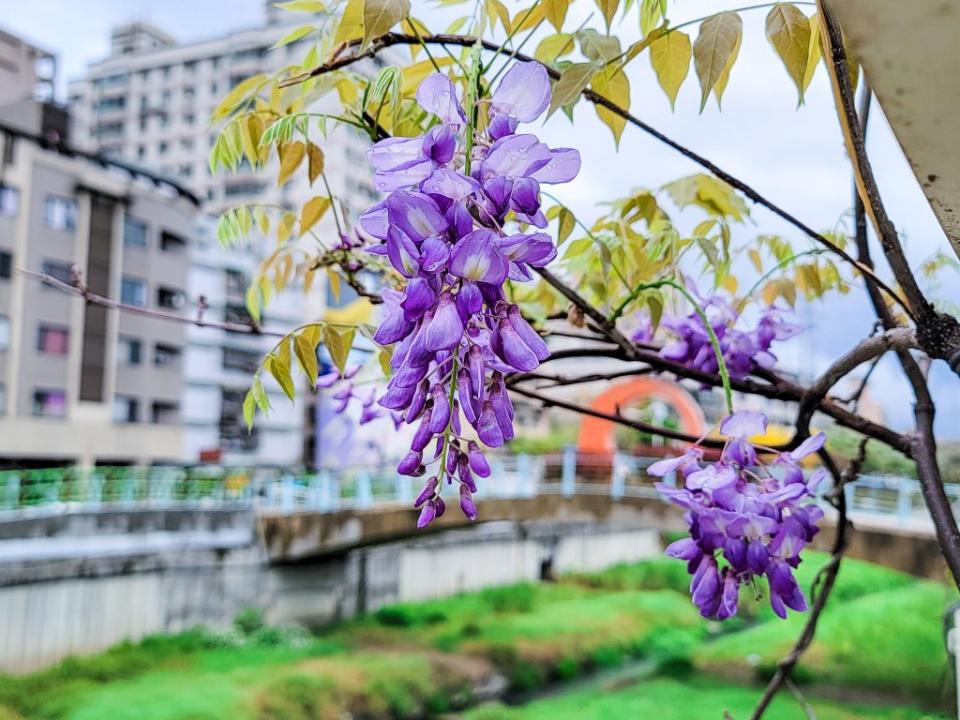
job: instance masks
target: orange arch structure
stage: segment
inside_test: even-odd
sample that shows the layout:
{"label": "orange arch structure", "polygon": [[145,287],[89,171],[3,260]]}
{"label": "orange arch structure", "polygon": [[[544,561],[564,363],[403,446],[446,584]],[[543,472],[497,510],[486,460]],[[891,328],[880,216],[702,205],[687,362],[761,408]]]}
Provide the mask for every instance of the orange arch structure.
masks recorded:
{"label": "orange arch structure", "polygon": [[[594,410],[608,414],[615,414],[619,408],[624,408],[641,400],[655,399],[666,403],[673,407],[679,415],[680,429],[698,437],[706,432],[707,426],[702,409],[690,393],[677,383],[654,377],[640,377],[616,384],[599,395],[590,406]],[[582,419],[578,440],[578,453],[612,456],[616,449],[615,438],[615,422],[589,416]]]}

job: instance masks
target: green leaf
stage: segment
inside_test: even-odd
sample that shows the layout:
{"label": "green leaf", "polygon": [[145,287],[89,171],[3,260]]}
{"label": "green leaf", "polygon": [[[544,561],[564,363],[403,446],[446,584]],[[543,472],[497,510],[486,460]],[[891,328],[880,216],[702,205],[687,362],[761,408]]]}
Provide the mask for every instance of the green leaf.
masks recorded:
{"label": "green leaf", "polygon": [[[271,354],[267,359],[265,365],[267,369],[290,400],[293,400],[295,396],[295,388],[290,369],[290,362],[289,345],[285,342],[281,347],[281,352],[276,354]],[[284,345],[287,349],[285,354],[282,351]]]}
{"label": "green leaf", "polygon": [[640,22],[641,32],[646,36],[661,21],[666,9],[666,3],[662,0],[642,0],[640,10]]}
{"label": "green leaf", "polygon": [[728,63],[738,49],[742,31],[742,21],[735,12],[722,12],[711,16],[702,22],[693,50],[695,69],[701,86],[701,104],[700,109],[702,113],[710,93],[715,87],[727,68]]}
{"label": "green leaf", "polygon": [[248,391],[245,397],[242,410],[245,423],[249,432],[253,426],[255,413],[257,406],[254,392],[252,386]]}
{"label": "green leaf", "polygon": [[257,408],[265,414],[268,413],[271,408],[268,396],[264,388],[260,375],[258,373],[254,378],[253,384],[251,388]]}
{"label": "green leaf", "polygon": [[310,381],[311,387],[316,385],[318,370],[318,364],[315,345],[311,343],[309,339],[301,334],[294,336],[294,350],[301,368]]}
{"label": "green leaf", "polygon": [[589,85],[592,76],[597,69],[597,65],[593,63],[579,63],[570,65],[563,70],[559,79],[554,84],[548,116],[553,114],[558,108],[576,103],[584,89]]}
{"label": "green leaf", "polygon": [[221,101],[213,113],[212,118],[215,120],[226,116],[237,106],[243,101],[256,92],[269,81],[269,77],[265,74],[258,74],[244,80],[236,85]]}
{"label": "green leaf", "polygon": [[[609,67],[595,74],[592,79],[592,90],[624,109],[629,109],[630,101],[630,88],[628,79],[623,71],[614,67]],[[611,130],[618,146],[623,131],[626,125],[626,119],[620,115],[612,112],[607,108],[600,105],[595,105],[598,116]]]}
{"label": "green leaf", "polygon": [[810,22],[806,16],[792,4],[779,3],[771,9],[766,18],[766,36],[781,60],[798,90],[799,102],[803,103],[804,84],[810,52],[811,40]]}
{"label": "green leaf", "polygon": [[345,372],[348,358],[354,340],[355,330],[351,328],[345,331],[340,330],[329,325],[325,330],[324,336],[325,344],[333,362],[342,376]]}
{"label": "green leaf", "polygon": [[561,32],[564,21],[570,4],[570,0],[542,0],[542,5],[544,17],[551,23],[558,33]]}
{"label": "green leaf", "polygon": [[610,35],[602,35],[593,28],[578,31],[576,35],[580,43],[581,51],[588,60],[609,62],[619,57],[621,53],[621,46],[618,38]]}
{"label": "green leaf", "polygon": [[679,90],[688,75],[690,62],[692,55],[692,48],[689,36],[681,31],[673,31],[667,33],[652,43],[650,47],[650,60],[660,85],[670,100],[672,110],[675,106],[675,101]]}
{"label": "green leaf", "polygon": [[259,323],[261,319],[262,298],[260,289],[258,284],[252,282],[248,287],[245,294],[245,302],[247,310],[255,322]]}
{"label": "green leaf", "polygon": [[576,46],[573,35],[568,33],[558,33],[544,38],[538,45],[534,55],[535,59],[544,64],[551,65],[555,65],[557,60],[573,51]]}
{"label": "green leaf", "polygon": [[317,28],[312,25],[304,25],[291,31],[273,45],[271,49],[277,49],[299,40],[315,31]]}
{"label": "green leaf", "polygon": [[410,14],[410,0],[363,0],[363,41],[362,46],[364,47],[373,39],[389,32],[393,26],[400,22]]}
{"label": "green leaf", "polygon": [[564,207],[560,209],[559,218],[559,224],[557,246],[563,244],[572,232],[575,226],[575,216],[568,208]]}

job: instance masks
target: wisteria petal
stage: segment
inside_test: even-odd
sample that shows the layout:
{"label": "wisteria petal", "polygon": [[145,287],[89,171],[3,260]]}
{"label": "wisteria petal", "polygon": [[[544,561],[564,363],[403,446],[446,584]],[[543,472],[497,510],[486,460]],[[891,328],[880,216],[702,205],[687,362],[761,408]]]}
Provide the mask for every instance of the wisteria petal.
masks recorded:
{"label": "wisteria petal", "polygon": [[479,229],[462,238],[454,247],[451,254],[450,271],[457,276],[471,281],[491,284],[503,282],[507,275],[507,261],[496,245],[496,234],[489,230]]}
{"label": "wisteria petal", "polygon": [[455,88],[451,80],[444,74],[438,72],[432,74],[421,82],[416,95],[418,104],[426,111],[436,115],[444,125],[460,126],[466,124],[466,117],[457,97]]}
{"label": "wisteria petal", "polygon": [[490,108],[493,112],[506,114],[526,123],[537,119],[549,106],[551,94],[551,88],[549,76],[545,67],[539,63],[532,62],[515,62],[504,75],[500,83],[491,96]]}
{"label": "wisteria petal", "polygon": [[762,435],[766,432],[768,420],[763,413],[755,411],[738,411],[724,419],[720,427],[720,432],[725,435],[736,438],[748,438],[753,436]]}

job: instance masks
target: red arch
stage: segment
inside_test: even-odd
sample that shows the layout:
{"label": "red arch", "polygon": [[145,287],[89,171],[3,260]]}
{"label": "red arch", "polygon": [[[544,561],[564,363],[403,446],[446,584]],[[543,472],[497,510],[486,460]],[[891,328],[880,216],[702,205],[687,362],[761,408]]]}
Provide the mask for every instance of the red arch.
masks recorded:
{"label": "red arch", "polygon": [[[608,414],[613,414],[639,400],[654,399],[667,403],[675,409],[679,416],[681,430],[698,437],[706,432],[707,426],[702,409],[689,392],[675,382],[651,377],[640,377],[616,384],[599,395],[590,406],[594,410]],[[578,439],[578,453],[611,456],[615,451],[615,422],[585,415],[582,421]]]}

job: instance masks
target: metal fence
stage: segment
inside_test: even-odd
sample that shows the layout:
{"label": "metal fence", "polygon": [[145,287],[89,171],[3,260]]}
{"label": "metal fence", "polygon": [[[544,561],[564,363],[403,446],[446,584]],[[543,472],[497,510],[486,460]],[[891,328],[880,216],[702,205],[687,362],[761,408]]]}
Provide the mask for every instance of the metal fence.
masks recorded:
{"label": "metal fence", "polygon": [[[411,503],[423,480],[397,475],[391,466],[357,466],[303,475],[267,469],[248,470],[210,467],[111,467],[0,471],[0,512],[5,516],[35,513],[84,511],[102,509],[181,507],[255,506],[275,512],[324,511],[355,507],[371,507],[380,503]],[[657,459],[626,455],[594,456],[580,454],[572,447],[556,455],[497,455],[490,457],[492,476],[478,481],[481,497],[531,497],[543,494],[600,494],[612,497],[659,497],[645,469]],[[917,481],[908,478],[864,475],[846,490],[850,513],[884,516],[893,524],[905,525],[930,522]],[[956,510],[960,509],[960,487],[947,485],[947,493]]]}

